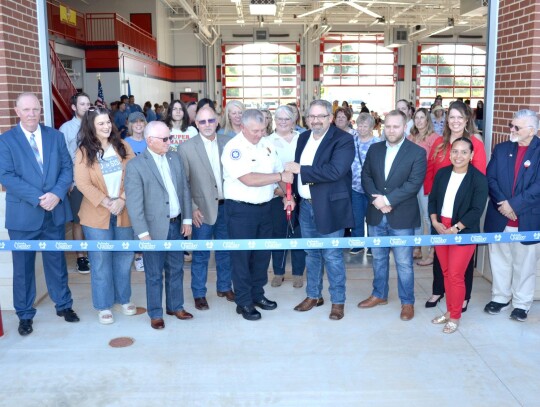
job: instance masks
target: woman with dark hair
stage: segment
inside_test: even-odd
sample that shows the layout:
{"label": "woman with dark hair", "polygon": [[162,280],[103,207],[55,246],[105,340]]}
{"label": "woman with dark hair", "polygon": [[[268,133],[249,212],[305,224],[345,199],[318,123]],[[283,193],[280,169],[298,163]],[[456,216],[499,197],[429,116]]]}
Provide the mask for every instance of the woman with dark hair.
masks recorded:
{"label": "woman with dark hair", "polygon": [[[90,240],[133,240],[133,233],[125,205],[124,177],[126,164],[134,155],[130,145],[121,139],[106,109],[92,106],[83,117],[79,134],[79,147],[76,153],[74,167],[75,181],[83,196],[79,215],[85,236]],[[131,264],[134,252],[89,251],[90,261],[92,265],[91,282],[93,306],[98,311],[99,323],[110,324],[114,322],[111,309],[115,303],[125,315],[135,315],[137,307],[130,301],[131,293]]]}
{"label": "woman with dark hair", "polygon": [[215,102],[208,98],[201,98],[197,103],[197,107],[196,111],[198,112],[201,108],[207,105],[212,109],[215,111],[216,111]]}
{"label": "woman with dark hair", "polygon": [[356,137],[357,133],[350,125],[350,121],[352,117],[350,108],[338,107],[335,111],[333,115],[334,121],[335,126],[340,129]]}
{"label": "woman with dark hair", "polygon": [[181,100],[174,100],[169,104],[165,120],[165,124],[170,128],[170,135],[174,138],[171,140],[170,149],[172,151],[177,151],[178,145],[190,139],[198,134],[197,130],[189,124],[190,120],[186,105]]}
{"label": "woman with dark hair", "polygon": [[[426,108],[419,108],[413,116],[414,123],[407,138],[422,148],[426,151],[426,160],[432,146],[440,136],[434,132],[432,123],[429,112]],[[421,235],[425,233],[428,234],[431,226],[428,211],[428,195],[424,193],[423,185],[418,194],[419,205],[421,213],[421,227],[415,229],[415,235]],[[418,245],[414,250],[413,254],[413,258],[421,260],[416,263],[422,266],[432,265],[433,261],[433,251],[430,250],[426,259],[422,261],[422,253],[421,249]]]}
{"label": "woman with dark hair", "polygon": [[477,106],[474,113],[475,115],[475,124],[479,131],[483,132],[484,126],[484,105],[483,101],[479,100],[477,103]]}
{"label": "woman with dark hair", "polygon": [[[449,235],[447,239],[451,242],[455,241],[454,236],[458,234],[480,233],[480,219],[485,207],[488,195],[488,186],[486,176],[471,164],[475,153],[474,143],[470,137],[459,137],[452,142],[450,150],[450,160],[452,165],[441,168],[435,176],[433,187],[429,197],[429,210],[432,226],[432,234]],[[465,274],[467,266],[473,256],[476,245],[455,245],[449,244],[434,247],[441,266],[446,294],[447,312],[433,319],[432,324],[445,324],[443,332],[448,334],[456,331],[463,311],[462,306],[465,296]]]}
{"label": "woman with dark hair", "polygon": [[[463,137],[470,139],[473,145],[475,153],[472,158],[471,164],[485,175],[487,162],[483,143],[480,136],[476,133],[471,110],[462,102],[456,101],[450,105],[446,119],[442,137],[437,139],[434,143],[429,154],[428,158],[426,175],[424,183],[424,194],[430,194],[434,183],[434,177],[438,170],[451,164],[450,157],[451,144],[457,139]],[[435,252],[433,268],[433,274],[434,278],[432,295],[425,304],[426,308],[435,307],[444,295],[445,289],[441,268]],[[472,257],[466,271],[465,279],[466,291],[465,300],[463,304],[463,311],[466,311],[468,306],[472,289],[474,267]]]}

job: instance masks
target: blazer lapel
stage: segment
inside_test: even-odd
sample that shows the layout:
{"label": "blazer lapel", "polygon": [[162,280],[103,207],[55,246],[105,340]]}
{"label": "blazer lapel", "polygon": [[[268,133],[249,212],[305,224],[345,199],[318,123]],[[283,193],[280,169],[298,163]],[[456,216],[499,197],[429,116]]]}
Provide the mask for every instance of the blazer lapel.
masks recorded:
{"label": "blazer lapel", "polygon": [[[453,208],[453,214],[458,213],[458,209],[463,201],[465,196],[471,189],[471,183],[472,179],[471,170],[471,164],[470,164],[467,172],[456,193]],[[449,175],[446,181],[445,185],[448,185],[448,182],[453,171],[448,172]]]}
{"label": "blazer lapel", "polygon": [[199,157],[200,161],[207,172],[214,178],[214,174],[204,145],[204,141],[202,139],[203,136],[199,135],[200,136],[196,137],[194,141],[195,147],[196,152]]}
{"label": "blazer lapel", "polygon": [[[393,162],[390,170],[388,174],[387,180],[389,180],[397,169],[398,168],[400,168],[400,162],[405,156],[406,158],[407,151],[409,148],[408,141],[409,140],[405,139],[398,152]],[[383,167],[383,173],[384,175],[384,170],[385,160],[384,157],[382,161]]]}
{"label": "blazer lapel", "polygon": [[[526,152],[522,162],[519,169],[516,181],[515,191],[514,195],[523,188],[523,184],[527,185],[528,178],[533,174],[538,167],[538,164],[530,160],[535,156],[539,155],[535,153],[540,141],[536,136],[531,142]],[[526,168],[524,164],[529,160],[529,167]]]}
{"label": "blazer lapel", "polygon": [[317,149],[315,156],[314,155],[313,165],[315,165],[321,157],[321,156],[327,152],[327,147],[331,142],[331,141],[335,136],[335,128],[331,126],[328,130],[322,141]]}
{"label": "blazer lapel", "polygon": [[169,151],[166,155],[167,160],[169,165],[171,176],[172,181],[176,188],[178,192],[179,190],[179,180],[177,176],[178,172],[176,167],[177,161],[172,159],[171,154]]}
{"label": "blazer lapel", "polygon": [[27,161],[35,168],[36,172],[43,175],[43,173],[40,168],[31,146],[30,145],[26,136],[18,124],[16,135],[17,135],[16,140],[27,158]]}
{"label": "blazer lapel", "polygon": [[151,171],[154,175],[160,185],[166,190],[163,180],[152,155],[147,151],[149,150],[145,150],[143,154],[147,164]]}
{"label": "blazer lapel", "polygon": [[49,168],[49,164],[51,160],[51,151],[53,143],[51,139],[52,135],[41,125],[42,142],[43,158],[42,156],[43,164],[43,174],[45,178]]}

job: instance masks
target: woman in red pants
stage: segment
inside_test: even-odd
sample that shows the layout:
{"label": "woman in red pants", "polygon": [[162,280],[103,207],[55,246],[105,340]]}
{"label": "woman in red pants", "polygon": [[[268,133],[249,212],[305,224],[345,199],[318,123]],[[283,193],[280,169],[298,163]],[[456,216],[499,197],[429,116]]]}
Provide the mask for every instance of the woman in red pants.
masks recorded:
{"label": "woman in red pants", "polygon": [[[486,205],[488,194],[488,187],[486,177],[470,163],[474,155],[474,147],[470,138],[460,137],[452,143],[450,153],[451,166],[444,167],[436,173],[429,199],[429,212],[432,223],[432,234],[446,235],[449,241],[454,242],[454,234],[471,234],[480,232],[480,219]],[[447,300],[447,312],[431,321],[435,324],[445,324],[443,333],[452,333],[457,330],[462,311],[462,306],[465,296],[465,271],[477,245],[445,245],[434,247],[442,269]]]}

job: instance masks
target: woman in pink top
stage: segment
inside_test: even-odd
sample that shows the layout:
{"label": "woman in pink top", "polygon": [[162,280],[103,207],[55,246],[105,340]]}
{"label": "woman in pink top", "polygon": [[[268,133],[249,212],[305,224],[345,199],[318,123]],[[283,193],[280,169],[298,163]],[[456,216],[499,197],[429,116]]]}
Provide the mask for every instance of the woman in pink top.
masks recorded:
{"label": "woman in pink top", "polygon": [[[450,157],[451,143],[462,136],[470,139],[474,148],[474,154],[471,163],[478,170],[485,175],[487,162],[484,146],[481,137],[477,134],[477,130],[474,124],[474,118],[471,109],[461,101],[455,101],[450,105],[443,132],[443,136],[435,141],[428,156],[426,177],[424,183],[424,193],[428,194],[431,192],[435,175],[439,169],[451,165]],[[425,304],[426,308],[435,307],[440,300],[444,297],[444,282],[440,265],[436,255],[434,256],[433,273],[434,278],[432,296]],[[467,268],[465,276],[466,293],[465,300],[463,304],[463,313],[467,310],[472,288],[474,265],[473,267],[474,255]]]}
{"label": "woman in pink top", "polygon": [[[427,158],[433,145],[441,136],[434,132],[433,125],[428,110],[424,108],[419,108],[414,114],[413,119],[414,123],[407,138],[416,144],[425,149]],[[428,212],[428,196],[424,192],[423,186],[418,193],[418,199],[421,212],[422,226],[415,229],[415,235],[429,234],[431,229],[431,224]],[[420,260],[417,264],[422,266],[431,265],[433,262],[433,251],[430,250],[428,257],[424,260]],[[422,252],[420,247],[416,247],[413,253],[413,258],[418,259],[422,259]]]}

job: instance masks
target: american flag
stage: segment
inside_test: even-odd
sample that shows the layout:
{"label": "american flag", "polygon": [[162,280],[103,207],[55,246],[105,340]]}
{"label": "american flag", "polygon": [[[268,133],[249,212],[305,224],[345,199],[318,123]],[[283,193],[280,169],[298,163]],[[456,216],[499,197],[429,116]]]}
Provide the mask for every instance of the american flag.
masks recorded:
{"label": "american flag", "polygon": [[104,98],[103,89],[100,79],[98,79],[98,92],[97,99],[101,101],[102,102],[104,102]]}

